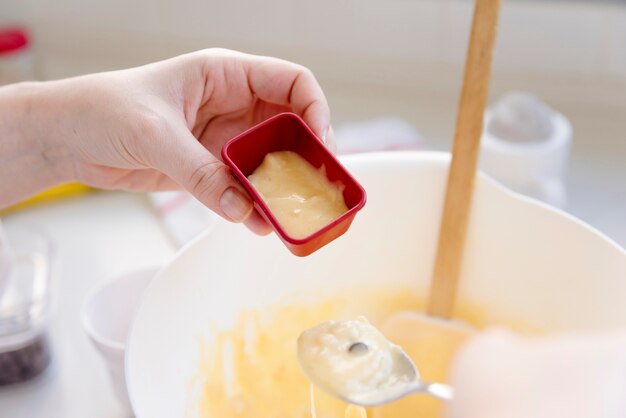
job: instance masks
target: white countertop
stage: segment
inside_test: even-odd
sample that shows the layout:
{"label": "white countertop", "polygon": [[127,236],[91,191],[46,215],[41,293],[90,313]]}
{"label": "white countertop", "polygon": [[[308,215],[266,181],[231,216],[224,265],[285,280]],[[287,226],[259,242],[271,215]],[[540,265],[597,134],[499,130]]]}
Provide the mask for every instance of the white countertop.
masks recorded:
{"label": "white countertop", "polygon": [[53,365],[36,381],[13,387],[0,388],[0,418],[121,418],[127,416],[114,396],[105,365],[83,331],[80,320],[80,311],[84,298],[92,287],[102,281],[135,268],[164,263],[174,254],[174,248],[163,231],[145,196],[118,192],[99,192],[32,208],[4,217],[3,222],[10,226],[35,225],[47,233],[53,242],[55,263],[53,270],[56,306],[49,334],[51,339],[53,354]]}

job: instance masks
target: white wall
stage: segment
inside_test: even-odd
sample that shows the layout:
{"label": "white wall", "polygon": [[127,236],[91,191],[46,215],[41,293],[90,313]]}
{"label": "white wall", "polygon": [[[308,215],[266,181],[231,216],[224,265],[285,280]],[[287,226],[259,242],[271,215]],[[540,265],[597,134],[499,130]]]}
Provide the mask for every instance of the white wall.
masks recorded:
{"label": "white wall", "polygon": [[[257,53],[277,55],[300,62],[311,67],[322,81],[368,86],[377,85],[392,89],[428,89],[450,93],[458,91],[473,3],[468,0],[247,0],[235,1],[189,0],[0,0],[0,15],[5,21],[13,16],[29,23],[35,34],[37,51],[43,76],[47,78],[138,64],[193,49],[214,46],[230,47]],[[626,105],[626,7],[594,1],[580,2],[520,1],[504,0],[494,75],[494,92],[514,88],[540,89],[545,97],[563,101],[579,101],[589,104]]]}

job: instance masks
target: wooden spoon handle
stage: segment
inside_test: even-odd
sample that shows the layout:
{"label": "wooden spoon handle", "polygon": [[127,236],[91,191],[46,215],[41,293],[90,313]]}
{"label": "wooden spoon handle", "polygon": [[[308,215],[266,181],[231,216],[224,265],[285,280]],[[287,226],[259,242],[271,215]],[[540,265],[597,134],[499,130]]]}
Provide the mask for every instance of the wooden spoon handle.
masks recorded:
{"label": "wooden spoon handle", "polygon": [[444,207],[427,313],[434,316],[451,318],[458,285],[464,243],[471,205],[483,124],[483,115],[487,99],[491,71],[492,53],[495,41],[500,4],[500,0],[476,0],[471,34],[465,66],[464,77],[457,119],[455,136]]}

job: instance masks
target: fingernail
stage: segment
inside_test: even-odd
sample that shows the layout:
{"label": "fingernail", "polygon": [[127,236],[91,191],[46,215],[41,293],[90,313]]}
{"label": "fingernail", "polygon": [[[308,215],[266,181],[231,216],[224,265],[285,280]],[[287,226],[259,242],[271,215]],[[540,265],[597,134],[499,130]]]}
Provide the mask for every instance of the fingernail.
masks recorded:
{"label": "fingernail", "polygon": [[220,208],[228,218],[235,222],[241,222],[245,220],[253,209],[251,201],[238,190],[233,187],[229,187],[223,194],[220,199]]}

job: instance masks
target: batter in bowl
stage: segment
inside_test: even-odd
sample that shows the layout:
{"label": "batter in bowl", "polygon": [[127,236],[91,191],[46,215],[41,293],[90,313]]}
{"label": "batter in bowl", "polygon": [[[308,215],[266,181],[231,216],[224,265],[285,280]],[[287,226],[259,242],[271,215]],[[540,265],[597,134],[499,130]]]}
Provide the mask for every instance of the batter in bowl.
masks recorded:
{"label": "batter in bowl", "polygon": [[[322,322],[334,319],[345,319],[363,315],[391,341],[401,346],[419,367],[422,378],[429,381],[446,382],[451,360],[463,341],[435,341],[436,346],[426,347],[427,338],[413,333],[407,321],[386,321],[398,311],[423,310],[424,300],[417,296],[414,289],[402,286],[374,286],[335,295],[320,296],[306,295],[287,302],[242,312],[233,327],[221,330],[216,329],[201,341],[199,365],[196,378],[190,383],[189,410],[188,418],[240,418],[261,417],[284,418],[311,418],[310,384],[297,362],[297,340],[302,331]],[[444,402],[430,397],[418,395],[405,398],[388,405],[367,409],[367,418],[440,418],[443,414]],[[349,407],[346,403],[318,390],[314,392],[317,418],[343,418],[347,412],[351,418],[363,418],[365,411]],[[459,301],[457,317],[479,329],[488,324],[507,324],[520,331],[529,331],[515,321],[491,316],[479,307]]]}

